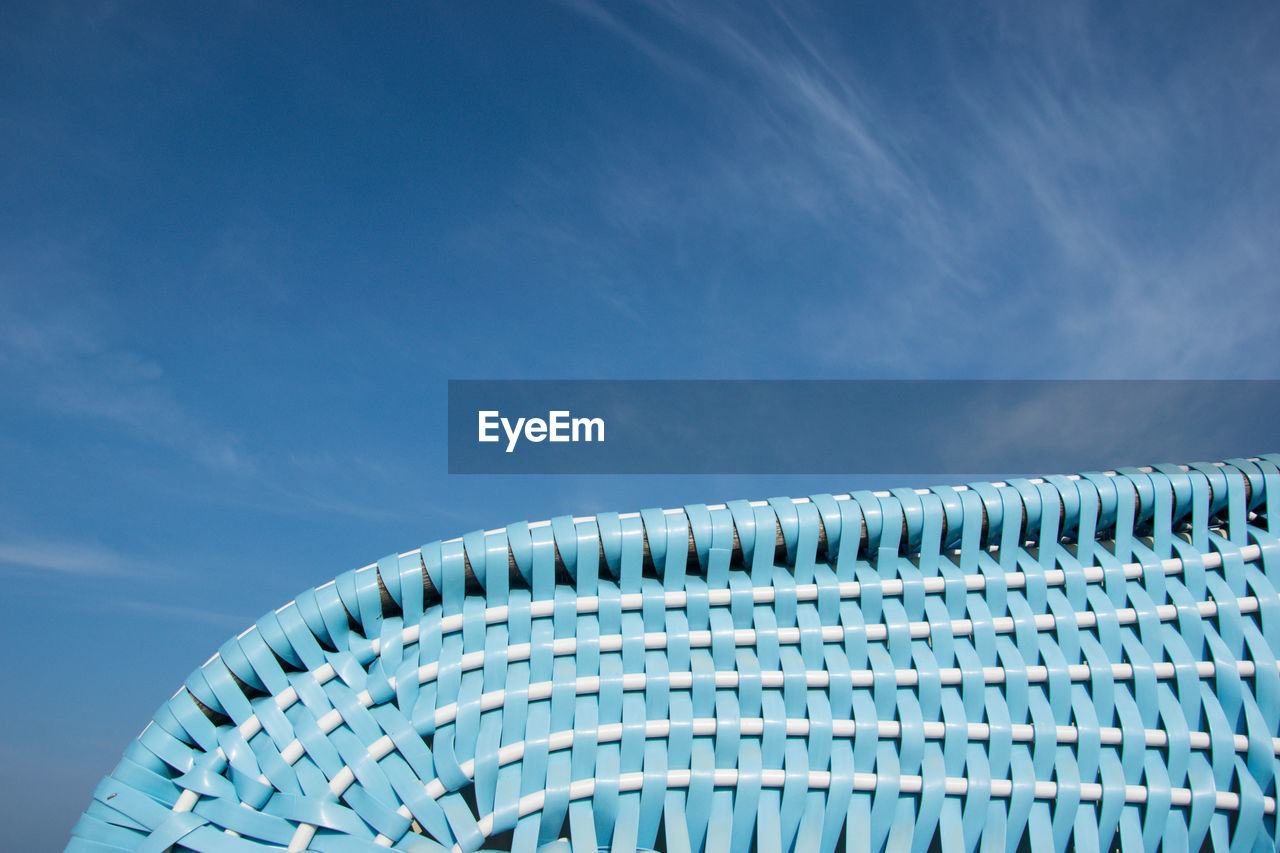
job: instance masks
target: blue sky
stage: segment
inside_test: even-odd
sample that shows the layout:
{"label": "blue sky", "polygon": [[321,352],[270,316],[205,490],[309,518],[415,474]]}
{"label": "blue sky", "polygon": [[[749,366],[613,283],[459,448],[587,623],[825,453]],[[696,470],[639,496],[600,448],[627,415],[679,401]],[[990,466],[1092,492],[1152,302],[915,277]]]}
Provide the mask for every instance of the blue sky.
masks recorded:
{"label": "blue sky", "polygon": [[57,849],[98,781],[153,712],[221,641],[303,589],[395,550],[523,518],[907,483],[907,478],[729,477],[448,477],[445,462],[445,391],[448,378],[1280,378],[1275,332],[1280,266],[1280,21],[1272,4],[831,4],[572,3],[299,8],[237,4],[15,3],[0,12],[0,561],[5,616],[0,657],[0,824],[14,849]]}

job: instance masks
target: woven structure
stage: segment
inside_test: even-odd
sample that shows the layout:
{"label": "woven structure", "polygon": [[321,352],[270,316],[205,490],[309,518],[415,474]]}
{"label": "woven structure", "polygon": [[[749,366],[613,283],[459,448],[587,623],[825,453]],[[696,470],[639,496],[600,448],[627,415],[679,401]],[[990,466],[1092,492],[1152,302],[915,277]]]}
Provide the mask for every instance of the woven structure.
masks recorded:
{"label": "woven structure", "polygon": [[1258,459],[932,489],[786,499],[515,525],[390,557],[307,592],[224,645],[160,711],[129,749],[75,829],[69,850],[328,851],[420,850],[614,851],[1047,850],[1274,850],[1280,715],[1280,545],[1280,455]]}

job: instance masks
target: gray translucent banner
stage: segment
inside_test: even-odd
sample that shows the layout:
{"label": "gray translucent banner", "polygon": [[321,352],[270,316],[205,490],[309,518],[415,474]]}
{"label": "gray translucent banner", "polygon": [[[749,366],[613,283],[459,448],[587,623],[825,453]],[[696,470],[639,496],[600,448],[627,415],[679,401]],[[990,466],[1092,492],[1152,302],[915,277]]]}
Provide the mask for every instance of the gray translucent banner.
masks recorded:
{"label": "gray translucent banner", "polygon": [[1020,474],[1064,473],[1175,461],[1211,460],[1276,451],[1280,446],[1280,383],[1268,380],[1054,381],[829,380],[771,381],[684,380],[666,381],[453,380],[448,383],[449,472],[455,474]]}

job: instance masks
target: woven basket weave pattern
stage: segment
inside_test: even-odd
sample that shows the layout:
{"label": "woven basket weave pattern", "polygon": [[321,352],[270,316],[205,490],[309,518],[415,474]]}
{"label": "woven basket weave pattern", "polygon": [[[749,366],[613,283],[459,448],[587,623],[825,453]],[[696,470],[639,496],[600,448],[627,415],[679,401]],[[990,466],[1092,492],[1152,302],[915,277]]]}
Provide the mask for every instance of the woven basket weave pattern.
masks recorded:
{"label": "woven basket weave pattern", "polygon": [[1277,754],[1280,749],[1280,543],[1280,455],[1257,459],[947,488],[788,499],[515,525],[389,557],[305,593],[225,645],[186,681],[127,751],[75,828],[69,850],[315,850],[722,851],[1159,849],[1274,850]]}

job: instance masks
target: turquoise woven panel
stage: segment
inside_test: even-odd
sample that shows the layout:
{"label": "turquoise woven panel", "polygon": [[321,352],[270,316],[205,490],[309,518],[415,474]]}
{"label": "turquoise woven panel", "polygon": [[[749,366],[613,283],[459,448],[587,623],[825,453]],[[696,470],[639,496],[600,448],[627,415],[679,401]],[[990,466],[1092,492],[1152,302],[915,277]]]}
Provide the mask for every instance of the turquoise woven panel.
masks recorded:
{"label": "turquoise woven panel", "polygon": [[945,488],[789,499],[514,525],[386,558],[303,594],[222,647],[157,714],[98,788],[68,851],[448,850],[587,851],[1078,850],[1273,850],[1280,724],[1279,456]]}

